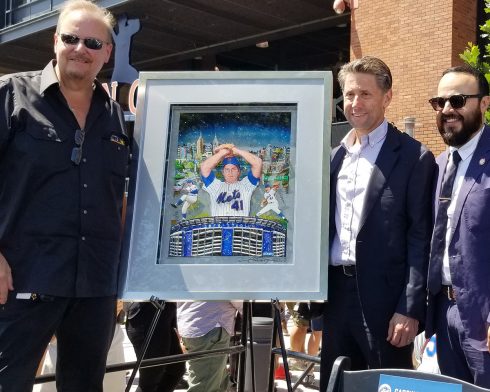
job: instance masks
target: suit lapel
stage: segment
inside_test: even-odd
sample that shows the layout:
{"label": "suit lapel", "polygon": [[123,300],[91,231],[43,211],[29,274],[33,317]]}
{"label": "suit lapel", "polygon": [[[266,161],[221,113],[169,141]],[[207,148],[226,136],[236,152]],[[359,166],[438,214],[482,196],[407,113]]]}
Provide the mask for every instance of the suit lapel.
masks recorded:
{"label": "suit lapel", "polygon": [[459,192],[455,207],[454,216],[456,220],[452,226],[450,236],[450,241],[451,241],[456,227],[461,217],[463,207],[469,193],[478,178],[479,178],[483,171],[489,163],[490,159],[490,127],[486,126],[485,127],[472,157],[468,168],[464,177],[463,183]]}
{"label": "suit lapel", "polygon": [[332,151],[332,156],[330,166],[330,173],[331,177],[336,178],[338,175],[341,165],[342,162],[346,153],[346,149],[342,146],[340,146],[338,147]]}
{"label": "suit lapel", "polygon": [[380,194],[399,156],[398,150],[400,146],[400,136],[399,131],[394,128],[391,124],[388,124],[387,136],[382,146],[373,168],[373,171],[367,187],[363,210],[360,218],[359,231],[361,230],[369,214]]}
{"label": "suit lapel", "polygon": [[434,211],[438,211],[439,200],[439,196],[442,182],[445,172],[445,170],[449,156],[449,151],[447,148],[437,159],[438,169],[438,173],[439,173],[438,177],[435,191],[434,204]]}
{"label": "suit lapel", "polygon": [[345,148],[342,145],[332,151],[332,156],[330,166],[330,232],[330,243],[331,243],[335,234],[335,220],[336,198],[337,181],[339,172],[342,165],[343,160],[345,156],[346,152]]}

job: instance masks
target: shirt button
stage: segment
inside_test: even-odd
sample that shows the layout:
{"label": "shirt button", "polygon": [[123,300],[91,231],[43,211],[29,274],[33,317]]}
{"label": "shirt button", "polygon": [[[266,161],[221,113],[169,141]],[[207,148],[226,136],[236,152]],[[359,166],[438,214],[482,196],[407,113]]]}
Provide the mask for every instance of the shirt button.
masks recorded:
{"label": "shirt button", "polygon": [[82,241],[85,241],[86,239],[85,235],[84,237],[83,235],[81,238]]}
{"label": "shirt button", "polygon": [[84,209],[83,212],[83,214],[87,214],[88,212],[88,211]]}
{"label": "shirt button", "polygon": [[84,188],[87,188],[88,186],[85,182],[83,185]]}
{"label": "shirt button", "polygon": [[82,162],[86,163],[87,161],[87,159],[86,158],[82,158]]}

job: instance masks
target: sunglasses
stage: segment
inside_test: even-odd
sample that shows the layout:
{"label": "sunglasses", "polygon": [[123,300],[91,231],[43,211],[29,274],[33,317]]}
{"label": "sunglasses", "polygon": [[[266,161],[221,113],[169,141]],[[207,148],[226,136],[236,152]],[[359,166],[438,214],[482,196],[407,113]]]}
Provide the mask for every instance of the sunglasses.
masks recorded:
{"label": "sunglasses", "polygon": [[436,97],[429,99],[429,102],[432,106],[435,111],[439,111],[443,110],[447,101],[448,101],[453,109],[460,109],[465,106],[467,98],[480,98],[485,95],[477,94],[470,95],[462,94],[457,94],[459,95],[454,95],[447,98],[440,97]]}
{"label": "sunglasses", "polygon": [[72,150],[71,156],[71,160],[75,165],[79,165],[81,161],[82,157],[82,148],[85,136],[85,131],[80,129],[75,130],[75,135],[74,140],[76,145]]}
{"label": "sunglasses", "polygon": [[105,42],[99,39],[95,38],[81,38],[76,35],[70,34],[60,33],[62,34],[59,34],[61,40],[64,44],[71,45],[76,45],[81,41],[83,42],[86,48],[94,50],[100,50]]}

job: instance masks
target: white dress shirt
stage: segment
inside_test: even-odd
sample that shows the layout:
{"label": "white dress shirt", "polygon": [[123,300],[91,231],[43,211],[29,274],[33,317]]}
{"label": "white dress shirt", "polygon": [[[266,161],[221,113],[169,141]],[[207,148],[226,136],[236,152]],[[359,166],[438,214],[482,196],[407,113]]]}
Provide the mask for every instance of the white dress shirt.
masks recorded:
{"label": "white dress shirt", "polygon": [[[465,175],[479,140],[483,131],[483,126],[478,133],[465,144],[459,148],[449,147],[450,154],[457,150],[461,158],[456,174],[455,180],[453,186],[451,200],[447,212],[448,216],[445,243],[445,247],[443,260],[442,277],[442,285],[452,285],[451,280],[449,263],[448,250],[452,230],[457,222],[454,217],[456,202],[464,180]],[[448,165],[453,165],[452,159],[450,159]]]}
{"label": "white dress shirt", "polygon": [[366,191],[375,163],[387,134],[388,121],[384,120],[381,124],[367,135],[360,137],[360,144],[356,142],[356,134],[354,129],[349,132],[340,143],[347,150],[337,178],[335,220],[336,232],[331,249],[330,260],[330,265],[351,265],[356,263],[356,241],[359,229],[360,220],[364,205]]}

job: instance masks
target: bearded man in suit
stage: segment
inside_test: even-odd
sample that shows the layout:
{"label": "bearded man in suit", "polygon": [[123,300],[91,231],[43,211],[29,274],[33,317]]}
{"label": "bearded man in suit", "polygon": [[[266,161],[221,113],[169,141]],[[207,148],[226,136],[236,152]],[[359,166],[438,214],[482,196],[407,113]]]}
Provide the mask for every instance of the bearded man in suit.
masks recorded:
{"label": "bearded man in suit", "polygon": [[[435,201],[437,213],[432,241],[428,282],[429,294],[429,303],[426,334],[429,338],[436,332],[438,361],[442,373],[490,389],[490,260],[488,242],[490,234],[490,127],[484,124],[485,113],[490,103],[489,86],[484,74],[466,65],[447,69],[439,82],[437,96],[429,100],[436,113],[437,127],[448,149],[437,158],[439,169]],[[447,187],[447,173],[454,172],[453,180]]]}

